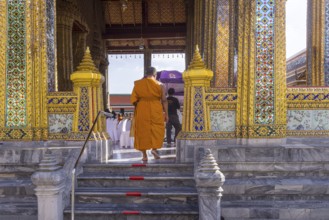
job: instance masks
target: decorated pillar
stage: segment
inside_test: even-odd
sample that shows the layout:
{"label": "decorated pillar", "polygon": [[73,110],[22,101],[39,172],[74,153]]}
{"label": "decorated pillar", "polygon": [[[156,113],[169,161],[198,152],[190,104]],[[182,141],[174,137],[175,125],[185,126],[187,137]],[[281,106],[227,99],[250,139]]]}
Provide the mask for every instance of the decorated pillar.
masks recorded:
{"label": "decorated pillar", "polygon": [[210,131],[210,127],[209,123],[207,119],[209,117],[208,112],[204,103],[205,89],[210,87],[210,81],[213,76],[213,72],[205,67],[204,63],[199,52],[198,46],[197,46],[192,60],[187,70],[183,73],[184,87],[184,107],[182,131],[179,138],[190,137],[194,136],[197,137],[199,133],[202,133]]}
{"label": "decorated pillar", "polygon": [[193,21],[195,16],[194,15],[194,1],[185,0],[186,14],[187,17],[186,22],[187,31],[186,34],[186,40],[185,59],[185,66],[188,66],[190,61],[191,61],[193,54],[194,51],[193,50],[194,28],[193,30],[194,26]]}
{"label": "decorated pillar", "polygon": [[216,23],[217,11],[218,0],[195,0],[194,3],[194,17],[193,24],[194,30],[193,37],[191,40],[191,45],[199,45],[201,54],[203,58],[205,64],[207,68],[213,70],[215,69],[216,55],[216,48],[214,47],[216,38]]}
{"label": "decorated pillar", "polygon": [[324,39],[325,43],[324,48],[324,66],[325,82],[324,86],[329,86],[329,0],[326,0],[325,3],[325,22]]}
{"label": "decorated pillar", "polygon": [[307,34],[307,85],[314,86],[329,86],[329,0],[308,0],[307,23],[307,30],[309,30]]}
{"label": "decorated pillar", "polygon": [[[102,85],[104,81],[104,77],[99,72],[96,68],[91,57],[89,48],[88,47],[83,58],[80,64],[77,68],[77,71],[71,74],[71,79],[73,83],[74,91],[78,96],[78,107],[74,117],[73,124],[73,129],[72,135],[70,139],[77,140],[84,140],[90,129],[99,111],[103,109],[103,100]],[[108,137],[105,131],[105,118],[101,117],[98,121],[96,126],[94,129],[94,139]]]}
{"label": "decorated pillar", "polygon": [[57,21],[57,39],[58,61],[58,90],[61,91],[68,91],[72,90],[72,83],[70,80],[70,75],[73,71],[73,65],[72,42],[72,34],[73,22],[73,18],[67,16],[59,15]]}
{"label": "decorated pillar", "polygon": [[236,122],[237,128],[237,137],[248,138],[276,138],[285,137],[286,133],[286,78],[285,71],[286,67],[285,60],[285,0],[239,0],[239,30],[238,28],[239,37],[238,78],[238,101]]}
{"label": "decorated pillar", "polygon": [[0,84],[1,88],[0,93],[0,136],[2,140],[22,140],[26,141],[35,140],[46,140],[48,135],[48,126],[46,102],[46,92],[55,90],[55,65],[56,61],[54,49],[55,15],[55,0],[5,0],[0,2],[0,8],[1,12],[0,21],[1,30],[0,39],[0,77],[1,79]]}
{"label": "decorated pillar", "polygon": [[214,42],[216,50],[215,57],[216,57],[215,66],[214,73],[215,71],[214,82],[214,87],[233,87],[232,80],[232,76],[230,66],[230,54],[231,56],[230,47],[230,41],[234,38],[231,32],[232,27],[233,13],[232,9],[234,4],[236,4],[235,1],[225,0],[218,0],[218,9],[216,15],[216,21],[217,28],[215,42]]}

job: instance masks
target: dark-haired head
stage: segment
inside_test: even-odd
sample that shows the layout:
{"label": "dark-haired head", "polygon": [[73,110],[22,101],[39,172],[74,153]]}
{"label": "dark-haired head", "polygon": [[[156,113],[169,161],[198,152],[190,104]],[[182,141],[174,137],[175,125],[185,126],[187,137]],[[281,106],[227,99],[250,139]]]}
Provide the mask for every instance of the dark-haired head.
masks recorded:
{"label": "dark-haired head", "polygon": [[175,91],[174,88],[169,88],[168,91],[168,95],[174,95]]}
{"label": "dark-haired head", "polygon": [[145,75],[146,76],[151,76],[156,75],[156,68],[152,67],[148,67],[150,68],[147,68]]}

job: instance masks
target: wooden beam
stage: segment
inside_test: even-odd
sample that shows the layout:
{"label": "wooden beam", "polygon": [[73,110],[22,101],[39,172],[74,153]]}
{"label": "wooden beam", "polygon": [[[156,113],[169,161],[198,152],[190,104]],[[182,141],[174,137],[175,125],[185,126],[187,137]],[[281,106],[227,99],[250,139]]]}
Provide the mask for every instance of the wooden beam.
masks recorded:
{"label": "wooden beam", "polygon": [[[148,48],[152,50],[159,50],[163,51],[168,50],[172,51],[175,50],[180,51],[184,51],[186,47],[183,45],[178,45],[180,46],[174,45],[153,45],[155,46],[150,45]],[[107,46],[107,51],[131,51],[129,50],[137,51],[139,50],[139,46]],[[141,52],[144,50],[140,50]]]}
{"label": "wooden beam", "polygon": [[153,39],[178,38],[185,38],[187,29],[185,24],[179,24],[181,25],[176,24],[175,26],[169,25],[171,26],[153,26],[143,27],[143,33],[141,37],[141,27],[126,27],[128,26],[122,27],[111,27],[107,27],[105,32],[103,35],[103,39],[109,39],[107,40],[116,39],[138,39],[142,38]]}

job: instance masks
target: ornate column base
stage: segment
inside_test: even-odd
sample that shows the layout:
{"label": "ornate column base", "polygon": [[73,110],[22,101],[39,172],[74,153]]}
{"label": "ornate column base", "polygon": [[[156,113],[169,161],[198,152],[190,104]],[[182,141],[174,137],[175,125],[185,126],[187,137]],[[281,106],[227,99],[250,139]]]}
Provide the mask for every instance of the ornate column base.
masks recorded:
{"label": "ornate column base", "polygon": [[286,125],[253,125],[251,126],[245,126],[237,127],[236,132],[236,136],[239,138],[282,138],[286,137]]}

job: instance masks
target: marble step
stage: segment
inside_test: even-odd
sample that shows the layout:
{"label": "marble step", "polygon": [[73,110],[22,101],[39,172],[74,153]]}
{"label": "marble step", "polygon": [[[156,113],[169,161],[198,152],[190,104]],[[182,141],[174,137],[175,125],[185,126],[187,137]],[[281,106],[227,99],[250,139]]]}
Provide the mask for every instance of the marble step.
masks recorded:
{"label": "marble step", "polygon": [[250,145],[247,146],[243,145],[222,145],[212,151],[216,159],[220,162],[329,162],[329,150],[328,146],[314,146],[303,144],[283,144],[279,145],[267,146],[258,145],[254,146]]}
{"label": "marble step", "polygon": [[[132,147],[128,148],[122,148],[122,147],[118,150],[113,150],[113,154],[112,159],[122,159],[141,158],[142,156],[141,152],[140,152],[136,150]],[[158,154],[161,156],[166,157],[164,156],[175,155],[176,153],[176,147],[171,146],[169,147],[164,146],[164,147],[161,148],[157,150]],[[153,158],[153,157],[150,151],[147,151],[148,156],[149,158]]]}
{"label": "marble step", "polygon": [[88,187],[81,187],[77,189],[75,194],[77,203],[101,203],[124,204],[134,203],[137,204],[151,204],[155,203],[160,204],[185,204],[196,205],[198,201],[196,189],[191,187],[180,187],[160,188],[156,188],[152,187],[146,188],[141,187],[139,188],[135,188],[131,187],[127,188],[119,187],[104,188]]}
{"label": "marble step", "polygon": [[[24,215],[25,216],[29,217],[34,216],[34,219],[37,219],[37,202],[36,198],[30,197],[23,198],[11,197],[7,197],[3,198],[0,198],[0,219],[8,219],[16,217],[16,219],[24,219]],[[9,218],[5,218],[6,215]]]}
{"label": "marble step", "polygon": [[[118,204],[76,204],[75,209],[75,215],[76,219],[83,220],[90,220],[91,218],[94,220],[199,220],[198,211],[198,207],[193,205],[176,205],[150,204],[144,205],[146,204]],[[71,210],[69,206],[68,208],[64,210],[65,217],[64,218],[65,220],[69,220],[71,216]]]}
{"label": "marble step", "polygon": [[4,197],[14,195],[18,195],[23,197],[26,196],[30,196],[35,194],[34,189],[35,187],[30,179],[4,179],[0,181],[0,197]]}
{"label": "marble step", "polygon": [[225,220],[245,220],[254,219],[261,220],[265,219],[286,220],[329,220],[329,201],[321,201],[314,200],[312,201],[237,201],[231,202],[222,201],[221,206],[222,215],[225,217]]}
{"label": "marble step", "polygon": [[117,186],[124,187],[182,187],[195,187],[195,182],[193,176],[173,176],[165,175],[143,176],[121,176],[117,175],[115,176],[95,174],[84,174],[78,177],[78,187],[119,187]]}
{"label": "marble step", "polygon": [[38,166],[37,164],[28,164],[30,165],[24,164],[0,164],[0,178],[10,178],[15,177],[13,178],[22,177],[26,177],[28,178],[37,170]]}
{"label": "marble step", "polygon": [[224,191],[223,194],[226,199],[239,200],[252,200],[259,199],[268,200],[276,200],[280,199],[284,200],[305,199],[305,200],[320,199],[324,200],[329,198],[329,187],[327,178],[291,178],[269,177],[260,177],[256,178],[244,178],[226,179],[226,180],[223,186]]}
{"label": "marble step", "polygon": [[244,177],[270,176],[292,177],[300,177],[304,176],[311,177],[324,177],[329,175],[329,162],[224,162],[220,161],[219,164],[221,170],[228,180],[229,178]]}
{"label": "marble step", "polygon": [[189,175],[193,175],[193,166],[190,164],[163,164],[160,162],[155,164],[133,163],[134,164],[129,163],[95,164],[84,164],[83,169],[84,174],[95,173],[99,173],[109,175],[119,175],[124,173],[126,175],[139,175],[150,176],[155,174],[168,175],[176,174],[185,176]]}

